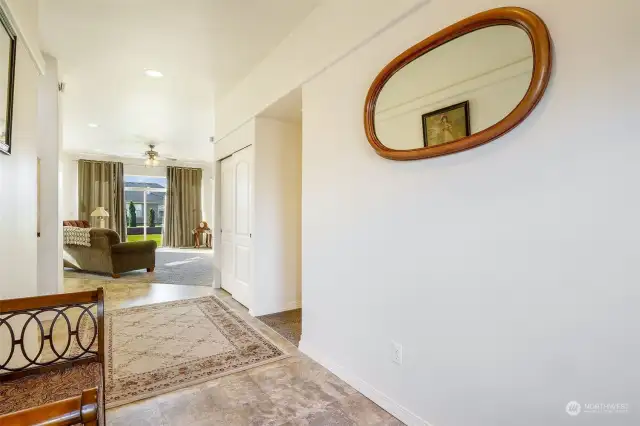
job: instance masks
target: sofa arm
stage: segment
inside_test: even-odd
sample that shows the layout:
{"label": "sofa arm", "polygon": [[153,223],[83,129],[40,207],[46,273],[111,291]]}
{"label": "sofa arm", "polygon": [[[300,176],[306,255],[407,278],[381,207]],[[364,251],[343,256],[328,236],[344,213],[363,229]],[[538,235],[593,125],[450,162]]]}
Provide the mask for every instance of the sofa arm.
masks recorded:
{"label": "sofa arm", "polygon": [[120,254],[137,253],[155,251],[157,247],[156,241],[149,241],[128,242],[116,244],[111,246],[111,250],[113,254]]}
{"label": "sofa arm", "polygon": [[120,244],[120,238],[118,234],[114,231],[107,229],[95,228],[90,230],[91,247],[103,250],[108,253],[110,247],[116,244]]}

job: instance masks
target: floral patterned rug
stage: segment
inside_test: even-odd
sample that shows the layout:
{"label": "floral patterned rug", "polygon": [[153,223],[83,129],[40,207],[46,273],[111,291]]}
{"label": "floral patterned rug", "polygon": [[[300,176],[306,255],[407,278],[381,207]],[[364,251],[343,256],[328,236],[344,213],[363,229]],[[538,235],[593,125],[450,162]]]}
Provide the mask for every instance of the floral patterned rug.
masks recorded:
{"label": "floral patterned rug", "polygon": [[105,320],[106,352],[106,406],[110,408],[189,386],[287,357],[283,351],[234,313],[216,297],[205,297],[117,310],[107,312]]}

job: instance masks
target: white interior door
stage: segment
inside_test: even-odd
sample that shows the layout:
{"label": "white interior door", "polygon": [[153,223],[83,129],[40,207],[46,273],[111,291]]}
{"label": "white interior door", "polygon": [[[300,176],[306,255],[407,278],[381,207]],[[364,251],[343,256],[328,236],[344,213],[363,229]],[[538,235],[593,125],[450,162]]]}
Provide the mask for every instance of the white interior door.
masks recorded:
{"label": "white interior door", "polygon": [[251,270],[252,258],[252,244],[251,240],[252,232],[252,199],[253,147],[250,146],[234,154],[229,158],[222,161],[221,168],[221,209],[222,213],[221,260],[222,269],[221,274],[222,281],[221,286],[227,291],[239,302],[250,308],[250,301],[252,278]]}

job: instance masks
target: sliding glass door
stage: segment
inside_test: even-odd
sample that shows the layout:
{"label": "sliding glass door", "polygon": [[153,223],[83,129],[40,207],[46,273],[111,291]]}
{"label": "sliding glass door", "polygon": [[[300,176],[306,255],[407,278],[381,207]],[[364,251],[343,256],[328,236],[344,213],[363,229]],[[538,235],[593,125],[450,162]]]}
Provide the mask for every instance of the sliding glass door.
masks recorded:
{"label": "sliding glass door", "polygon": [[164,224],[166,185],[166,177],[138,176],[125,176],[125,194],[127,228],[127,241],[134,241],[155,240],[158,244],[158,246],[162,246],[162,237]]}

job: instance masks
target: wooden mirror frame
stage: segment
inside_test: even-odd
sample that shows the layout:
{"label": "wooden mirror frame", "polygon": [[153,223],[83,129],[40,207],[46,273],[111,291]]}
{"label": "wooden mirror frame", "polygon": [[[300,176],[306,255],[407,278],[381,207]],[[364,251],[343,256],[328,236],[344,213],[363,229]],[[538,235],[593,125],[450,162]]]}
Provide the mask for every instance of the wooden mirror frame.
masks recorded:
{"label": "wooden mirror frame", "polygon": [[[385,158],[395,160],[415,160],[451,154],[470,149],[489,142],[505,134],[524,121],[541,99],[550,79],[552,64],[551,39],[547,27],[540,17],[526,9],[515,7],[503,7],[482,12],[458,22],[436,33],[410,48],[390,62],[378,75],[372,84],[367,95],[364,110],[364,120],[365,132],[370,144],[379,155]],[[498,25],[511,25],[524,30],[528,35],[532,45],[534,62],[532,77],[528,90],[522,100],[507,116],[497,123],[479,132],[452,142],[431,147],[423,147],[407,150],[396,150],[384,146],[378,138],[375,129],[375,114],[376,102],[384,86],[394,74],[419,57],[459,37],[480,29]]]}

